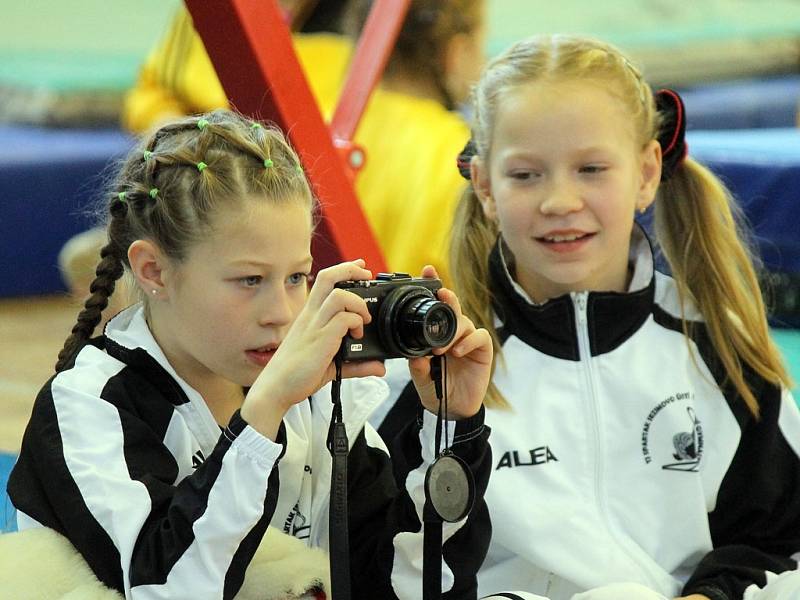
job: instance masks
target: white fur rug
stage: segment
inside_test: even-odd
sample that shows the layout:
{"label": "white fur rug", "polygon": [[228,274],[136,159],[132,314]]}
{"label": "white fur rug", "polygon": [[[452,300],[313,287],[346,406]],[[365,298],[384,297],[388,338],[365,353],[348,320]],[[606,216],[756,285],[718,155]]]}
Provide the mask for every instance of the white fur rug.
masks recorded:
{"label": "white fur rug", "polygon": [[[0,588],[3,598],[18,600],[120,600],[122,596],[99,582],[82,557],[67,539],[51,529],[30,529],[24,531],[0,535]],[[236,600],[296,600],[315,597],[306,593],[316,587],[330,591],[330,579],[327,553],[319,549],[307,547],[304,543],[273,528],[269,528],[247,571],[244,583]]]}

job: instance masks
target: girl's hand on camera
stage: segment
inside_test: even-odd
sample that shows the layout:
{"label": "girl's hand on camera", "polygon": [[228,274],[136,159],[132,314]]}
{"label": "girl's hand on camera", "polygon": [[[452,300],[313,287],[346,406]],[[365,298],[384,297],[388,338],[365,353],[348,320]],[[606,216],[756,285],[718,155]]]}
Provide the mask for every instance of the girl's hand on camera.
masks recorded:
{"label": "girl's hand on camera", "polygon": [[[476,329],[472,321],[462,313],[459,301],[454,292],[442,287],[437,293],[437,298],[450,306],[457,316],[457,330],[453,341],[446,347],[434,349],[433,354],[438,355],[447,354],[447,372],[448,418],[453,419],[468,418],[477,413],[481,406],[489,384],[493,351],[491,337],[486,329]],[[438,410],[439,401],[436,396],[434,383],[430,376],[430,357],[408,359],[409,369],[416,388],[422,402],[426,409],[434,413]],[[427,265],[423,271],[423,277],[437,277],[436,270],[432,267]]]}
{"label": "girl's hand on camera", "polygon": [[[347,290],[334,287],[336,283],[349,280],[367,280],[372,278],[372,273],[364,267],[364,261],[360,259],[330,267],[319,272],[306,302],[275,354],[251,387],[241,411],[242,417],[263,434],[273,438],[284,415],[291,406],[306,399],[335,377],[333,360],[339,349],[343,338],[347,333],[356,338],[363,337],[363,326],[371,321],[371,317],[364,299]],[[343,378],[385,374],[385,367],[378,361],[344,363],[342,373]]]}

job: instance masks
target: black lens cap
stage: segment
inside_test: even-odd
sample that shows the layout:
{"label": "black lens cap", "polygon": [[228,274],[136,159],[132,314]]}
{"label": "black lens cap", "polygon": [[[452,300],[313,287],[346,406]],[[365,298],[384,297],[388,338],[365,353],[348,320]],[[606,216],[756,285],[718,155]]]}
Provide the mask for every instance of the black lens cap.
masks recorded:
{"label": "black lens cap", "polygon": [[431,464],[427,471],[425,481],[425,493],[438,516],[445,522],[456,522],[461,520],[469,514],[474,503],[475,493],[475,483],[471,472],[463,460],[448,452],[441,455]]}

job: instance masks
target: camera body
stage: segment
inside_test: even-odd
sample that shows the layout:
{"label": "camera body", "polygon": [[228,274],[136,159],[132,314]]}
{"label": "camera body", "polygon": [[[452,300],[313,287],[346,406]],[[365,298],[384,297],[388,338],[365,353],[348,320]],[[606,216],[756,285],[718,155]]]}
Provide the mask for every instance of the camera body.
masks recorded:
{"label": "camera body", "polygon": [[360,339],[352,338],[349,334],[344,337],[340,349],[340,356],[344,362],[423,356],[429,355],[434,348],[446,346],[455,336],[457,324],[455,313],[449,305],[436,299],[436,293],[442,286],[440,280],[429,278],[414,278],[404,273],[381,273],[373,280],[339,282],[336,286],[362,297],[366,302],[372,318],[371,322],[364,326],[364,336]]}

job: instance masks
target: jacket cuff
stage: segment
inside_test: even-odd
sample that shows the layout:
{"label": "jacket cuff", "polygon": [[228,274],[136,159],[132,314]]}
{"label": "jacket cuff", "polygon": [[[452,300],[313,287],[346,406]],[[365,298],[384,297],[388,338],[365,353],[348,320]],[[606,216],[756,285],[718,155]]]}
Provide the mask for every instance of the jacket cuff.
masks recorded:
{"label": "jacket cuff", "polygon": [[[471,417],[456,421],[448,420],[446,428],[442,426],[440,445],[440,449],[447,447],[451,448],[454,453],[464,459],[469,459],[472,455],[480,454],[482,445],[486,443],[490,430],[484,423],[485,409],[482,405],[478,412]],[[436,458],[433,453],[436,438],[435,434],[436,428],[437,416],[424,408],[420,405],[421,411],[418,421],[420,428],[420,439],[423,449],[423,458],[430,463]],[[448,440],[444,440],[446,431],[448,435]]]}
{"label": "jacket cuff", "polygon": [[286,434],[284,422],[280,424],[275,441],[271,440],[252,428],[237,410],[232,416],[227,426],[223,431],[223,435],[233,446],[234,442],[237,448],[245,453],[262,465],[272,467],[285,455],[286,445]]}
{"label": "jacket cuff", "polygon": [[485,408],[482,404],[479,411],[471,417],[464,419],[455,422],[455,432],[453,440],[453,446],[468,442],[481,436],[487,428],[484,424],[485,416]]}

